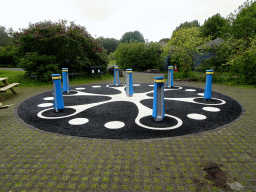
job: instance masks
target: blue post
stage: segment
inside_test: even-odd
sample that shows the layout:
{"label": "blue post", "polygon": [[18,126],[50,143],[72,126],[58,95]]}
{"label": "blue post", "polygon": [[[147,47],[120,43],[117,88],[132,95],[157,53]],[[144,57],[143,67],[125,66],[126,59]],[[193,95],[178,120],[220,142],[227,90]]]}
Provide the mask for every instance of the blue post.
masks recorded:
{"label": "blue post", "polygon": [[129,97],[133,96],[133,84],[132,73],[132,69],[126,69],[126,93],[128,97],[129,95]]}
{"label": "blue post", "polygon": [[62,68],[62,72],[63,82],[63,92],[68,93],[70,92],[70,86],[69,81],[68,68]]}
{"label": "blue post", "polygon": [[173,87],[173,66],[169,66],[168,69],[168,76],[167,87]]}
{"label": "blue post", "polygon": [[118,66],[114,66],[114,85],[119,85],[119,67]]}
{"label": "blue post", "polygon": [[153,116],[155,121],[163,121],[163,119],[165,116],[164,98],[164,77],[162,76],[160,77],[155,77],[154,80],[154,94],[153,105],[153,109],[152,116]]}
{"label": "blue post", "polygon": [[54,99],[53,104],[54,102],[54,108],[57,113],[59,111],[57,110],[62,110],[64,108],[64,104],[62,92],[61,85],[61,75],[59,74],[52,74],[53,85]]}
{"label": "blue post", "polygon": [[212,81],[213,71],[215,70],[206,70],[206,82],[204,96],[205,100],[207,101],[211,99],[212,89]]}

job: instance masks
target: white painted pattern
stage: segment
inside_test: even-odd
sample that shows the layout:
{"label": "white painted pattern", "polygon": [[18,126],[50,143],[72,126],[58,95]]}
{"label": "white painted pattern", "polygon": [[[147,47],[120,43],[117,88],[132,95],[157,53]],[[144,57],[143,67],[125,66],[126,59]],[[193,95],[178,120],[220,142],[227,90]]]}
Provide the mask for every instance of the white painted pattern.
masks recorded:
{"label": "white painted pattern", "polygon": [[194,89],[185,89],[185,91],[192,92],[197,91]]}
{"label": "white painted pattern", "polygon": [[102,86],[91,86],[94,88],[100,88]]}
{"label": "white painted pattern", "polygon": [[204,96],[204,93],[198,93],[199,96]]}
{"label": "white painted pattern", "polygon": [[75,118],[71,120],[70,119],[69,124],[74,125],[81,125],[86,123],[90,121],[86,118]]}
{"label": "white painted pattern", "polygon": [[119,129],[125,126],[125,124],[123,122],[119,121],[112,121],[107,123],[104,125],[104,126],[109,129]]}
{"label": "white painted pattern", "polygon": [[77,90],[84,90],[86,88],[74,88]]}
{"label": "white painted pattern", "polygon": [[206,119],[206,116],[199,114],[194,113],[192,114],[188,114],[187,117],[191,119],[198,120],[202,120]]}
{"label": "white painted pattern", "polygon": [[41,103],[43,104],[39,104],[38,107],[46,107],[53,106],[53,103]]}
{"label": "white painted pattern", "polygon": [[47,97],[45,98],[43,99],[45,100],[54,100],[54,97]]}
{"label": "white painted pattern", "polygon": [[214,112],[218,112],[221,110],[219,108],[213,107],[203,107],[202,109],[206,111]]}

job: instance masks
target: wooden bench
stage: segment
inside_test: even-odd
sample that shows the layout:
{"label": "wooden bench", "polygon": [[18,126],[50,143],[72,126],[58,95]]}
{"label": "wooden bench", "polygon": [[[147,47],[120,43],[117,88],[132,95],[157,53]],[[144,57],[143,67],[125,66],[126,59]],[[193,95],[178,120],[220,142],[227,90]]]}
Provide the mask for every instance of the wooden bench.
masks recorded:
{"label": "wooden bench", "polygon": [[[1,85],[0,88],[0,92],[6,92],[7,89],[9,89],[14,93],[12,94],[17,94],[13,89],[13,87],[17,87],[20,83],[16,83],[8,84],[7,79],[9,78],[7,77],[5,78],[0,78],[0,82],[1,81],[6,85]],[[0,96],[1,99],[4,100],[3,97]]]}
{"label": "wooden bench", "polygon": [[13,105],[14,104],[8,105],[3,105],[1,102],[0,105],[0,109],[8,108],[8,107]]}
{"label": "wooden bench", "polygon": [[1,88],[0,87],[0,92],[6,92],[6,90],[11,89],[11,90],[14,94],[18,94],[12,89],[12,87],[16,87],[21,83],[13,83],[11,84],[10,84]]}

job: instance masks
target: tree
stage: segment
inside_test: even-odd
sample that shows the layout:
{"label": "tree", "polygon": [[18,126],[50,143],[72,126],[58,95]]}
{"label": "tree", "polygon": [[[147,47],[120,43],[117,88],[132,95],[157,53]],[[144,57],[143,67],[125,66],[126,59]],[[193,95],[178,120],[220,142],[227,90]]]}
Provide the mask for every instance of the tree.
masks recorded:
{"label": "tree", "polygon": [[213,37],[213,39],[215,39],[222,36],[220,31],[224,29],[224,27],[228,25],[228,20],[222,17],[221,16],[219,13],[217,13],[207,20],[204,23],[201,27],[202,33],[203,36],[206,37],[210,35],[214,36]]}
{"label": "tree", "polygon": [[167,42],[171,39],[169,38],[163,38],[158,42],[164,41],[162,42]]}
{"label": "tree", "polygon": [[169,55],[170,53],[175,54],[171,56],[178,58],[176,57],[178,57],[183,71],[185,75],[185,77],[188,76],[188,75],[192,68],[192,63],[194,56],[195,51],[199,54],[200,54],[196,47],[200,46],[210,41],[211,41],[212,36],[204,37],[202,37],[200,28],[196,27],[191,27],[193,28],[184,28],[180,29],[177,31],[173,32],[171,39],[163,49],[163,56],[165,57]]}
{"label": "tree", "polygon": [[151,68],[159,69],[163,67],[164,61],[160,54],[158,54],[162,47],[159,43],[149,43],[147,46],[146,44],[142,42],[133,41],[129,43],[127,42],[119,44],[118,48],[115,53],[116,55],[116,63],[119,67],[123,69],[127,69],[131,68],[131,69],[139,71],[143,71],[147,69],[153,69]]}
{"label": "tree", "polygon": [[142,42],[146,43],[145,42],[143,35],[138,31],[133,31],[135,32],[126,32],[122,37],[120,40],[121,43],[125,43],[126,42],[130,43],[132,40],[135,41],[137,40],[138,42]]}
{"label": "tree", "polygon": [[0,26],[0,46],[12,46],[14,43],[13,44],[14,38],[11,36],[10,35],[13,31],[12,27],[11,29],[10,27],[8,32],[7,33],[5,26]]}
{"label": "tree", "polygon": [[230,36],[232,36],[236,39],[243,39],[247,42],[246,45],[248,49],[250,46],[250,38],[251,38],[255,37],[256,33],[256,2],[250,2],[247,0],[248,1],[244,3],[244,6],[240,6],[236,15],[232,14],[229,15],[229,18],[231,25],[229,29]]}
{"label": "tree", "polygon": [[193,20],[195,21],[187,22],[187,21],[183,23],[182,23],[177,27],[176,28],[173,32],[173,33],[183,28],[189,28],[196,27],[200,27],[200,25],[198,21],[199,20]]}
{"label": "tree", "polygon": [[108,53],[107,51],[108,56],[111,52],[113,52],[117,49],[119,42],[119,40],[112,38],[108,38],[100,37],[96,39],[99,43],[100,45],[106,49],[107,49]]}
{"label": "tree", "polygon": [[[58,23],[42,22],[34,24],[30,24],[29,28],[25,29],[21,32],[16,34],[18,38],[18,43],[17,45],[19,54],[23,59],[20,64],[21,67],[30,70],[25,70],[29,73],[36,72],[39,76],[42,75],[42,79],[49,80],[51,71],[47,69],[47,63],[51,64],[52,73],[58,65],[58,69],[65,67],[69,68],[69,71],[77,72],[86,71],[86,68],[90,66],[102,66],[106,71],[108,59],[103,47],[100,46],[97,41],[93,39],[85,29],[84,27],[78,26],[72,21],[69,28],[65,26],[67,22],[65,19]],[[35,67],[30,67],[30,65]]]}

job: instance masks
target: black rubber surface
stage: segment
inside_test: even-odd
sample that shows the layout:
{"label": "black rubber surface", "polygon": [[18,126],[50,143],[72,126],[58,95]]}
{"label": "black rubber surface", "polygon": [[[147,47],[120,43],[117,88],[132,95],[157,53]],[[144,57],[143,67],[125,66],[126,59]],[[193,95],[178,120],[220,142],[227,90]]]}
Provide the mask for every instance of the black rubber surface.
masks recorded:
{"label": "black rubber surface", "polygon": [[[153,92],[144,95],[139,98],[142,105],[151,109],[151,114],[142,117],[139,121],[142,125],[147,126],[152,128],[146,128],[139,125],[134,121],[143,107],[139,107],[131,100],[135,98],[135,94],[142,94],[154,90],[153,84],[140,84],[140,86],[134,86],[134,95],[129,101],[125,101],[126,94],[125,91],[125,83],[118,86],[107,84],[98,84],[102,87],[92,87],[96,85],[88,85],[72,87],[70,94],[64,93],[63,94],[65,108],[60,112],[56,113],[52,106],[38,107],[41,104],[53,104],[53,100],[46,100],[43,98],[53,97],[52,91],[43,93],[35,96],[21,103],[18,109],[18,114],[21,119],[28,124],[45,131],[58,133],[68,135],[83,137],[111,139],[141,139],[158,138],[179,136],[201,132],[213,129],[231,122],[238,118],[242,112],[242,108],[236,101],[229,97],[212,91],[212,99],[209,101],[205,101],[202,95],[197,94],[204,94],[204,89],[183,86],[181,87],[178,86],[171,88],[164,87],[165,109],[165,116],[163,122],[155,122],[152,116],[153,100]],[[69,124],[77,118],[88,121],[79,125]],[[204,115],[207,119],[193,119],[189,117],[191,114]],[[118,121],[118,128],[113,129],[106,126],[109,123],[114,123]],[[84,110],[75,115],[63,118],[62,117],[74,114],[78,110],[70,107],[78,107]],[[77,96],[78,93],[85,93],[102,94],[102,96],[90,95],[81,95]],[[106,103],[86,109],[85,108],[103,101],[109,101]],[[213,107],[210,109],[221,110],[219,111],[207,111],[203,109],[205,107]],[[53,119],[40,118],[38,115],[40,111],[44,117]],[[180,122],[176,119],[181,119],[182,125],[176,125]],[[86,88],[82,90],[76,90],[76,88]],[[192,97],[191,101],[183,101]],[[173,126],[179,126],[177,128],[169,129]],[[123,93],[115,88],[120,88]],[[112,97],[116,99],[113,103]],[[221,104],[223,100],[226,104]]]}

